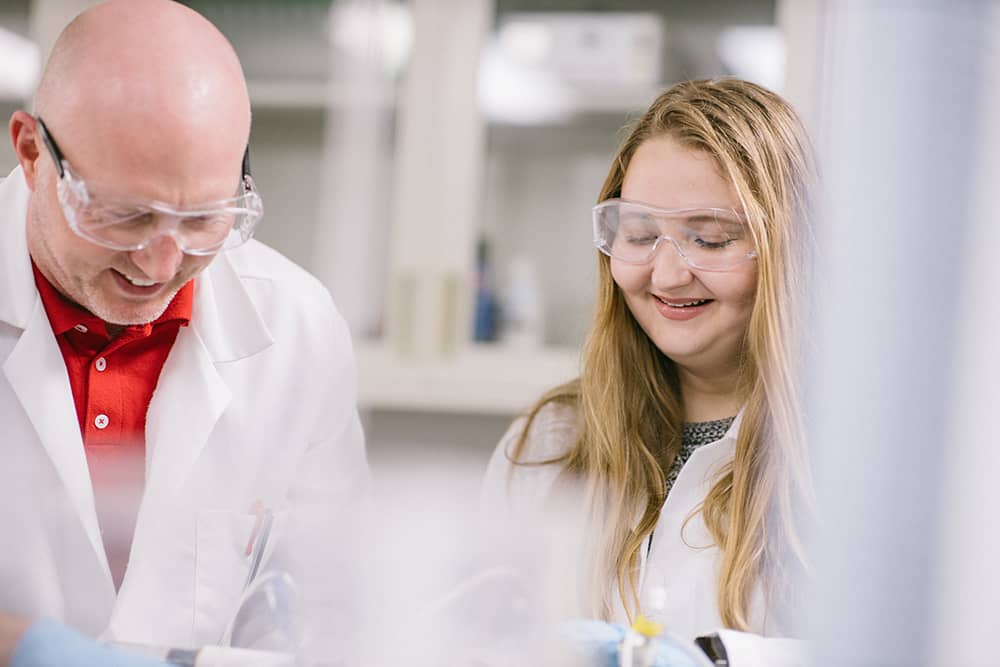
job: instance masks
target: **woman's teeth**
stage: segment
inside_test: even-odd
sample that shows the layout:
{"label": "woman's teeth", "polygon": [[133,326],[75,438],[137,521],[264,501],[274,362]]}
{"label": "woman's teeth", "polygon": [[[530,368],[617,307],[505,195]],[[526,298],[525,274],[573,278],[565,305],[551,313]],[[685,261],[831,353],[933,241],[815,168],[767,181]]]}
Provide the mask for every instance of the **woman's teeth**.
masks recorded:
{"label": "woman's teeth", "polygon": [[708,303],[711,299],[703,299],[680,303],[676,302],[671,302],[661,299],[659,300],[669,306],[679,308],[698,306]]}

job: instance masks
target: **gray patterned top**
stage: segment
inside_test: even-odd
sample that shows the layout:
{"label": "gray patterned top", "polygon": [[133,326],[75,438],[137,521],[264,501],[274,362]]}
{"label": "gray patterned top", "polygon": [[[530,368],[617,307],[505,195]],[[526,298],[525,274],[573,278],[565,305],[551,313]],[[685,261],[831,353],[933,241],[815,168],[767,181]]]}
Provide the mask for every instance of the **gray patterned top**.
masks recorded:
{"label": "gray patterned top", "polygon": [[725,435],[736,416],[718,420],[703,422],[684,422],[683,427],[683,439],[681,448],[674,460],[666,480],[666,490],[668,494],[683,466],[698,447],[717,441]]}

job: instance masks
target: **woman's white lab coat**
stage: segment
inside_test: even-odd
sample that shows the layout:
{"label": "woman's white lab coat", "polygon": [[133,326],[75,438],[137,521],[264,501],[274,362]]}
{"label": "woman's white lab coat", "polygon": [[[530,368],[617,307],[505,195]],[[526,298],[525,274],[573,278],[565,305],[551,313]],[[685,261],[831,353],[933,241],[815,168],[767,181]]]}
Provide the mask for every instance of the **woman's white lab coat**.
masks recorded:
{"label": "woman's white lab coat", "polygon": [[[683,467],[661,510],[651,543],[643,547],[640,577],[640,600],[647,601],[653,588],[660,588],[664,605],[658,615],[669,632],[688,639],[712,633],[723,626],[717,607],[717,576],[720,552],[709,534],[700,514],[695,513],[685,526],[685,520],[702,501],[716,479],[719,471],[733,457],[740,418],[737,418],[721,440],[697,448]],[[508,457],[525,424],[521,418],[513,424],[493,454],[484,483],[484,504],[488,511],[505,511],[516,515],[540,508],[559,473],[559,465],[512,465]],[[549,405],[540,411],[529,433],[525,461],[540,461],[553,458],[566,452],[575,435],[576,422],[574,411],[568,407]],[[756,599],[752,602],[751,631],[762,634],[772,631],[763,612],[762,600]],[[624,608],[619,600],[613,621],[628,624]]]}
{"label": "woman's white lab coat", "polygon": [[[192,323],[181,330],[165,364],[147,415],[145,496],[140,507],[129,565],[117,596],[104,551],[84,449],[64,362],[37,292],[25,240],[27,188],[19,168],[0,184],[0,531],[0,611],[55,618],[92,635],[166,646],[188,646],[217,642],[240,594],[249,566],[245,550],[256,519],[249,509],[258,500],[277,515],[272,545],[298,510],[348,506],[367,488],[368,472],[356,407],[356,377],[348,330],[320,283],[256,241],[217,257],[197,279]],[[328,526],[312,536],[318,543],[344,538]]]}

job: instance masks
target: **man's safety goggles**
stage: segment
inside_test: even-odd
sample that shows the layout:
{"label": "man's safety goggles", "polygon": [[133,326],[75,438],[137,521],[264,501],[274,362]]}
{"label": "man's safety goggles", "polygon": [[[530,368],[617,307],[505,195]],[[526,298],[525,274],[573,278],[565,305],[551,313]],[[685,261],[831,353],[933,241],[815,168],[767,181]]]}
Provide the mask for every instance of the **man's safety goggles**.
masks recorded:
{"label": "man's safety goggles", "polygon": [[241,245],[250,239],[263,213],[262,201],[250,173],[249,150],[244,153],[240,194],[233,198],[205,203],[180,209],[158,201],[123,200],[90,192],[84,180],[76,176],[41,118],[36,116],[40,134],[56,166],[58,174],[57,196],[67,222],[77,235],[103,247],[120,251],[139,251],[161,236],[171,236],[183,252],[190,255],[209,255]]}
{"label": "man's safety goggles", "polygon": [[593,212],[594,244],[602,253],[628,264],[644,264],[651,261],[664,240],[668,241],[687,264],[694,268],[710,271],[724,271],[755,258],[756,254],[750,232],[742,216],[730,209],[712,208],[662,209],[621,199],[609,199],[595,206]]}

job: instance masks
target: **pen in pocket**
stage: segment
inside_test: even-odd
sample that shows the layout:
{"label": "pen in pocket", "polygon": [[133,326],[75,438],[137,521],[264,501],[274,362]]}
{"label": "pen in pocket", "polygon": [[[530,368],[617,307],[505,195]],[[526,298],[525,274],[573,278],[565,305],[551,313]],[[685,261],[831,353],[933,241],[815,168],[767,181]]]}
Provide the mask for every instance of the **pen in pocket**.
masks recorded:
{"label": "pen in pocket", "polygon": [[273,513],[270,508],[266,508],[258,501],[252,508],[257,517],[246,548],[246,555],[249,560],[249,567],[243,589],[245,593],[258,573],[265,552],[273,521]]}

